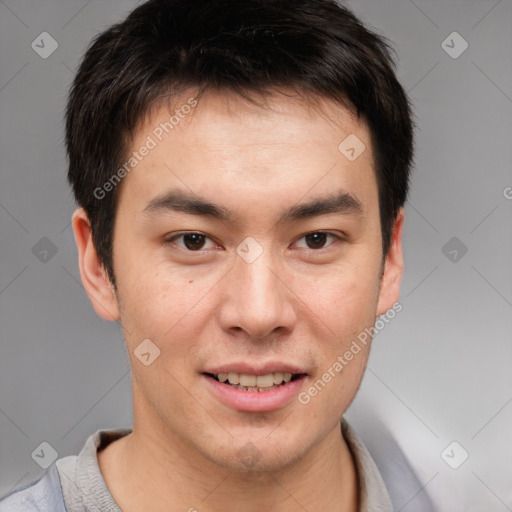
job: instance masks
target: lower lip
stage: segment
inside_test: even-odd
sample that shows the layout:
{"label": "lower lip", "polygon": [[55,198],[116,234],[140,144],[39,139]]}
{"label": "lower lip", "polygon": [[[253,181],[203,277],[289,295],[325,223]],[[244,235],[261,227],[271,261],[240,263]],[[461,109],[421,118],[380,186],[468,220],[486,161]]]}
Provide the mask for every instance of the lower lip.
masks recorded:
{"label": "lower lip", "polygon": [[245,391],[237,389],[231,386],[220,382],[203,374],[203,378],[206,380],[210,390],[223,403],[232,408],[242,412],[267,412],[279,409],[290,403],[298,394],[303,385],[306,376],[302,376],[297,379],[281,385],[277,388],[267,391]]}

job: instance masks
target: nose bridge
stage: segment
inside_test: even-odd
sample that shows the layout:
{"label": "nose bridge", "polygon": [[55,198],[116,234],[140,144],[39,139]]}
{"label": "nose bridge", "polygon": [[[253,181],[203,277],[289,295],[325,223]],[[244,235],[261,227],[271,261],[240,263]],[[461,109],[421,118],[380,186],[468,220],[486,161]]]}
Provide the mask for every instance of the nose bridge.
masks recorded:
{"label": "nose bridge", "polygon": [[270,248],[261,244],[253,239],[247,239],[238,246],[231,279],[232,293],[232,303],[228,305],[229,313],[225,319],[228,323],[226,327],[239,327],[255,338],[260,338],[269,334],[276,328],[285,326],[289,327],[293,317],[293,309],[288,300],[286,289],[280,281],[277,273],[280,266],[275,256]]}
{"label": "nose bridge", "polygon": [[276,296],[279,292],[275,283],[276,279],[275,274],[271,271],[273,259],[269,249],[267,249],[253,261],[249,262],[240,257],[235,265],[235,271],[241,285],[240,293],[252,304],[254,308],[261,306],[265,309],[273,307],[278,303]]}

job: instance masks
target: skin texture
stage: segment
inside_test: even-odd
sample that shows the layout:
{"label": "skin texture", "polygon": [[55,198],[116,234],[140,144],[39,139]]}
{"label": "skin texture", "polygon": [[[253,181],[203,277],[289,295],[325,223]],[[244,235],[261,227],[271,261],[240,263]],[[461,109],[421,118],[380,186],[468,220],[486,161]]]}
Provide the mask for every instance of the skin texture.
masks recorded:
{"label": "skin texture", "polygon": [[[401,242],[403,209],[394,224],[391,247],[383,268],[377,188],[369,129],[342,107],[322,100],[314,107],[299,98],[275,94],[267,100],[270,108],[257,107],[232,94],[206,93],[192,113],[179,122],[122,181],[116,215],[113,258],[118,291],[114,291],[94,250],[88,218],[80,207],[72,216],[82,282],[98,314],[110,320],[121,320],[132,365],[134,412],[133,434],[113,443],[99,454],[99,465],[109,489],[124,512],[192,510],[207,512],[238,509],[248,511],[357,510],[359,489],[353,462],[338,423],[357,392],[366,367],[370,343],[305,406],[296,399],[276,411],[258,413],[237,411],[220,402],[210,391],[202,372],[212,366],[241,361],[258,364],[279,361],[299,366],[307,375],[301,391],[319,379],[365,328],[373,326],[377,316],[385,313],[398,299],[403,266]],[[228,222],[182,212],[162,211],[149,215],[143,212],[150,200],[171,189],[187,192],[227,208],[234,218]],[[331,213],[279,224],[277,220],[286,208],[343,191],[350,193],[362,203],[362,213]],[[161,121],[169,121],[169,107],[162,103],[140,123],[130,148],[138,149]],[[355,134],[367,148],[355,161],[349,161],[337,148],[349,134]],[[148,337],[160,350],[160,356],[149,366],[142,365],[133,352]],[[235,250],[248,235],[259,243],[263,253],[249,264]],[[192,252],[178,235],[185,230],[206,234],[202,250]],[[248,469],[238,451],[253,445],[259,458],[256,465]],[[328,230],[332,235],[309,248],[305,234]]]}

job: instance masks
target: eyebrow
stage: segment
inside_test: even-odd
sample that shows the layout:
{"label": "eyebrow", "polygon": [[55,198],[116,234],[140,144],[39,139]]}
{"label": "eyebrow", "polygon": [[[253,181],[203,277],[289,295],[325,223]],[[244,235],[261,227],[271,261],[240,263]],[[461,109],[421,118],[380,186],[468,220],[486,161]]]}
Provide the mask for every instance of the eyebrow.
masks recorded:
{"label": "eyebrow", "polygon": [[[143,214],[149,216],[169,212],[178,212],[207,217],[225,222],[231,222],[235,221],[235,216],[231,211],[224,207],[211,202],[194,194],[178,190],[172,190],[151,200],[143,210]],[[327,214],[363,215],[364,209],[362,203],[353,195],[345,191],[342,191],[325,197],[317,198],[305,203],[300,203],[289,208],[282,213],[277,223],[282,224],[289,222],[306,219]]]}

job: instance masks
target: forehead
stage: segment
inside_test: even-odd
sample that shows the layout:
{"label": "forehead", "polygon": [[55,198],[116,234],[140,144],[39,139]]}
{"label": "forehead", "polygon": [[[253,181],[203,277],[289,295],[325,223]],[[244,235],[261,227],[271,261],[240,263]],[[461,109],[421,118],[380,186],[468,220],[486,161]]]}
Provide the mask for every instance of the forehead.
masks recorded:
{"label": "forehead", "polygon": [[[314,103],[299,97],[278,93],[265,97],[265,103],[255,105],[233,93],[208,92],[197,100],[192,91],[173,99],[172,104],[162,101],[151,109],[135,131],[133,139],[129,141],[128,157],[145,146],[151,146],[134,170],[127,175],[122,184],[135,203],[143,198],[147,202],[136,206],[142,210],[149,200],[162,193],[167,188],[178,188],[206,196],[208,191],[224,195],[227,202],[248,199],[248,190],[254,200],[259,192],[261,200],[271,195],[276,202],[284,197],[297,200],[311,192],[316,195],[322,190],[332,193],[333,189],[350,189],[362,196],[362,202],[371,200],[376,188],[370,134],[366,123],[340,104],[317,98]],[[347,139],[358,153],[355,159],[343,153]]]}
{"label": "forehead", "polygon": [[[164,98],[152,104],[136,131],[140,136],[152,132],[159,138],[159,126],[164,130],[163,136],[187,130],[187,138],[192,137],[205,143],[225,140],[228,129],[233,143],[249,146],[260,142],[275,143],[284,142],[281,137],[275,138],[276,133],[285,129],[287,134],[299,136],[306,130],[313,143],[318,136],[324,137],[329,129],[337,140],[341,132],[364,134],[367,128],[364,118],[358,119],[353,109],[328,99],[312,95],[300,96],[289,89],[283,89],[245,98],[233,92],[225,91],[207,91],[197,99],[192,90],[175,97]],[[159,123],[168,121],[171,125],[167,130]],[[211,130],[212,125],[218,126],[216,130]],[[238,130],[231,131],[234,124]]]}

